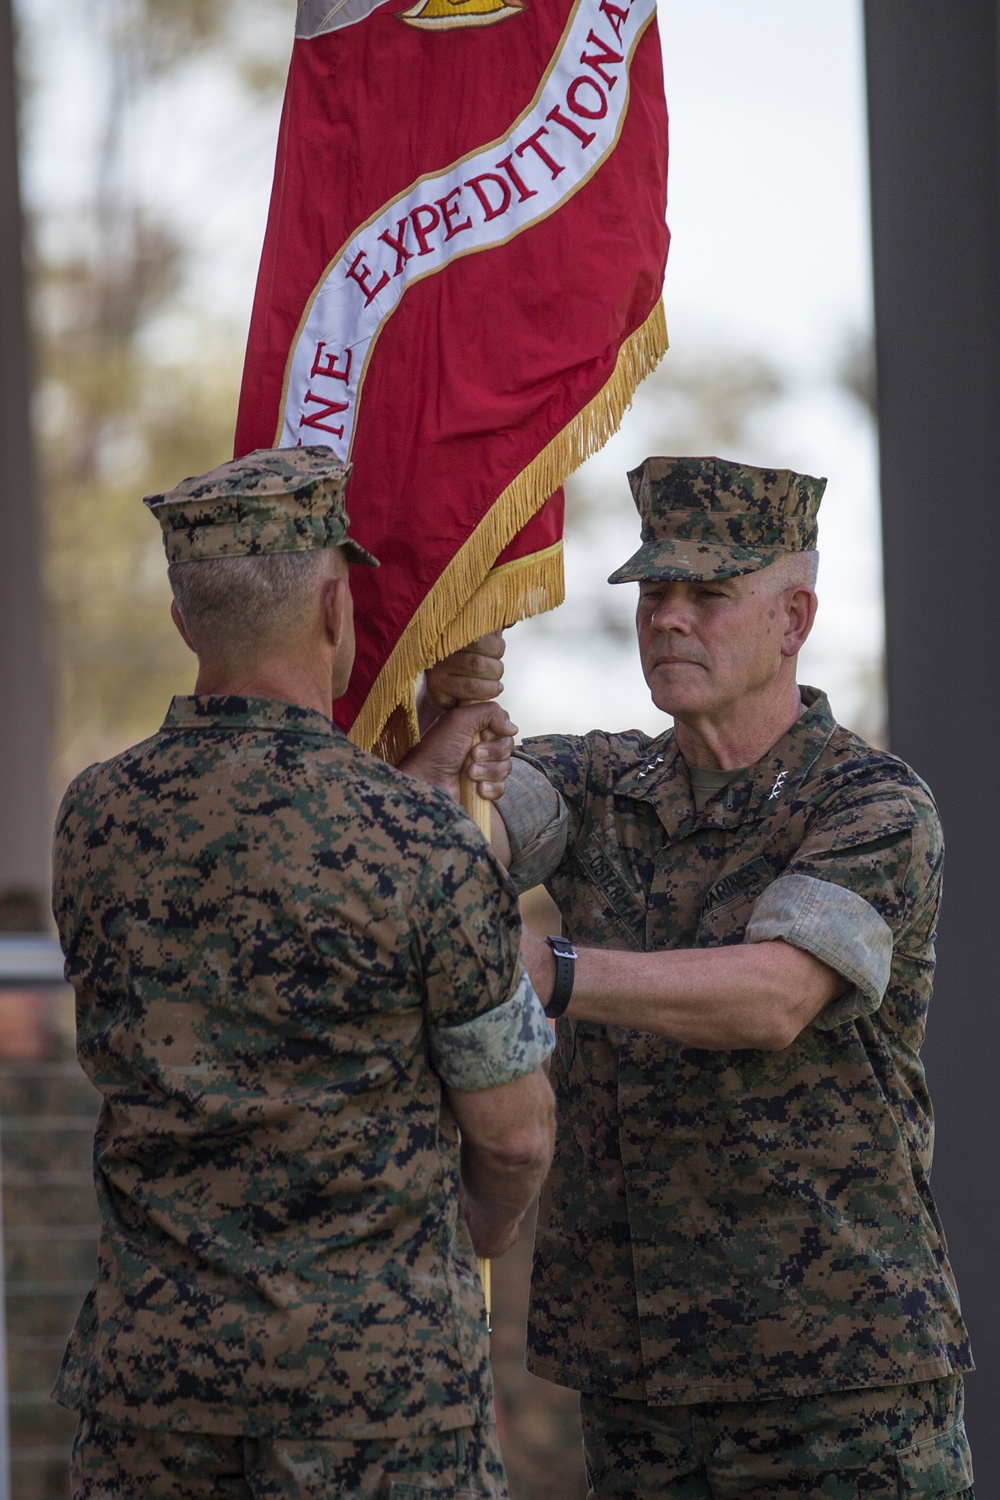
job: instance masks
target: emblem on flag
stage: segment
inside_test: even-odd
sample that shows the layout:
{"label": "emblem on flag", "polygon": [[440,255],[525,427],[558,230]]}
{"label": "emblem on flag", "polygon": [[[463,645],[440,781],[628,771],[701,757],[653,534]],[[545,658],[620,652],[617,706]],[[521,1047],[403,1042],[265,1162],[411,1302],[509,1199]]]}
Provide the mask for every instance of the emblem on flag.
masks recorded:
{"label": "emblem on flag", "polygon": [[[667,347],[660,296],[668,239],[665,223],[666,119],[653,0],[420,0],[402,13],[377,0],[302,0],[284,109],[274,189],[247,352],[235,449],[323,442],[354,468],[347,496],[353,533],[383,561],[376,584],[355,580],[358,658],[348,695],[335,706],[338,722],[367,749],[388,729],[398,752],[412,731],[413,681],[426,665],[485,631],[561,601],[562,481],[614,431],[637,383]],[[518,26],[492,28],[516,15]]]}
{"label": "emblem on flag", "polygon": [[522,0],[419,0],[410,9],[397,13],[400,19],[414,26],[437,30],[487,26],[520,14],[528,7]]}

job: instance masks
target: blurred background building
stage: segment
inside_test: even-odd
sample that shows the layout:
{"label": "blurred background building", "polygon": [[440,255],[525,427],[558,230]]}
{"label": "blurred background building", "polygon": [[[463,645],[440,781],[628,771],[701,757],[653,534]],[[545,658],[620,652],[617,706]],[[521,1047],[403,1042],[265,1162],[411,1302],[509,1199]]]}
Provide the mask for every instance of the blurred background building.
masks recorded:
{"label": "blurred background building", "polygon": [[[5,458],[0,490],[0,932],[44,927],[48,829],[57,799],[74,772],[156,729],[171,693],[190,690],[193,662],[172,629],[161,541],[138,498],[229,457],[243,348],[270,186],[278,112],[294,17],[294,0],[90,0],[87,6],[15,0],[20,106],[20,165],[32,352],[24,324],[13,172],[11,83],[4,85],[0,227],[0,327]],[[887,737],[865,73],[865,18],[860,0],[660,0],[659,19],[671,121],[670,256],[664,293],[672,350],[639,392],[618,436],[567,485],[567,604],[510,632],[505,702],[523,732],[661,726],[634,659],[631,588],[607,588],[606,573],[633,550],[636,522],[624,472],[651,452],[714,454],[829,476],[821,517],[820,620],[803,662],[805,680],[827,688],[839,719],[879,743]],[[921,127],[966,164],[965,194],[997,178],[996,1],[881,0],[867,17],[877,185],[883,194],[879,299],[884,421],[887,371],[909,373],[889,388],[888,401],[942,447],[920,401],[936,411],[934,346],[905,347],[897,336],[931,283],[893,290],[886,278],[903,251],[888,226],[904,222],[894,190],[921,202],[914,131]],[[70,1029],[63,996],[3,989],[0,979],[0,1111],[8,1216],[26,1213],[24,1193],[57,1188],[43,1173],[86,1173],[86,1093],[60,1113],[44,1079],[69,1077]],[[524,1244],[497,1268],[496,1360],[503,1434],[516,1500],[569,1500],[585,1494],[573,1398],[527,1376],[521,1367],[528,1257]],[[53,1411],[45,1439],[45,1398],[94,1228],[82,1199],[62,1228],[73,1266],[49,1268],[58,1293],[8,1245],[8,1308],[39,1298],[49,1312],[12,1337],[39,1340],[32,1361],[11,1359],[14,1411],[33,1413],[12,1435],[18,1497],[61,1496],[66,1421]],[[983,1243],[975,1179],[963,1174],[970,1134],[951,1090],[978,1022],[940,1032],[944,1116],[958,1144],[946,1159],[963,1244]],[[897,661],[920,613],[929,565],[950,514],[942,496],[911,521],[897,486],[891,537],[918,532],[925,567],[894,572]],[[949,763],[918,731],[950,669],[938,659],[922,700],[912,671],[896,670],[891,742],[938,785]],[[31,1109],[55,1128],[54,1146],[25,1156],[26,1125]],[[990,983],[966,966],[944,993],[988,998]],[[959,96],[973,100],[965,137],[946,129]],[[983,864],[968,863],[948,890],[982,889]],[[964,229],[995,236],[993,198]],[[969,821],[957,793],[945,809],[949,834]],[[963,1286],[976,1285],[976,1254],[958,1247]],[[958,354],[948,374],[955,409],[964,407]],[[995,306],[982,294],[979,337],[988,341]],[[954,59],[953,73],[935,76],[934,49]],[[967,567],[981,566],[974,522]],[[924,28],[919,58],[903,43]],[[980,94],[960,77],[983,69]],[[892,153],[906,131],[911,157]],[[987,765],[980,725],[976,766]],[[956,919],[954,949],[968,947]]]}

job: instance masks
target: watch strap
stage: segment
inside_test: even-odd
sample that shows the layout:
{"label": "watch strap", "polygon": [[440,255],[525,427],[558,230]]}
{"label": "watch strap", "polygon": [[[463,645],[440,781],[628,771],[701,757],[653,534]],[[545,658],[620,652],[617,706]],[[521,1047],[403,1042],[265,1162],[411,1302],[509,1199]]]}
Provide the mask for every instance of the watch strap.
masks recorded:
{"label": "watch strap", "polygon": [[554,954],[556,969],[555,980],[550,998],[545,1008],[545,1015],[551,1019],[555,1019],[564,1014],[572,995],[575,973],[576,951],[569,939],[556,935],[546,935],[546,941]]}

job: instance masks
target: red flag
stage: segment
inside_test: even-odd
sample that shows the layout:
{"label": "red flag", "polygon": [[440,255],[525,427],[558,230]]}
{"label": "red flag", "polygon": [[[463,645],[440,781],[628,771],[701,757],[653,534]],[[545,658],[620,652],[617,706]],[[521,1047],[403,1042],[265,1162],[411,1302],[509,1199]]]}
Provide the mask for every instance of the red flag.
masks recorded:
{"label": "red flag", "polygon": [[362,746],[372,747],[396,709],[412,709],[413,682],[423,668],[475,635],[561,602],[562,480],[612,434],[638,383],[667,347],[660,296],[666,253],[666,118],[653,0],[419,0],[301,0],[281,126],[274,185],[250,332],[236,436],[236,454],[277,444],[325,443],[354,466],[347,496],[353,534],[382,560],[382,569],[354,580],[359,653],[349,692],[336,706],[338,720]]}

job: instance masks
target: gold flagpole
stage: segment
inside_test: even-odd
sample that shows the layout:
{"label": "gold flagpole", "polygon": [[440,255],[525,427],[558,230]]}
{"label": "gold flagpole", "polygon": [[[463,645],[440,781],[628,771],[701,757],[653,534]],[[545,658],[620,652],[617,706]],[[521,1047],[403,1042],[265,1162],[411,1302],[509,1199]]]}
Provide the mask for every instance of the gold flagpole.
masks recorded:
{"label": "gold flagpole", "polygon": [[[488,842],[491,836],[491,825],[492,803],[478,794],[477,783],[463,773],[460,783],[461,802],[464,809],[477,825]],[[491,1260],[486,1257],[476,1257],[482,1282],[487,1316],[487,1325],[491,1328]]]}

